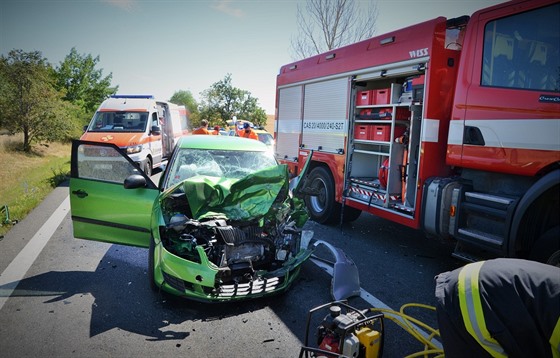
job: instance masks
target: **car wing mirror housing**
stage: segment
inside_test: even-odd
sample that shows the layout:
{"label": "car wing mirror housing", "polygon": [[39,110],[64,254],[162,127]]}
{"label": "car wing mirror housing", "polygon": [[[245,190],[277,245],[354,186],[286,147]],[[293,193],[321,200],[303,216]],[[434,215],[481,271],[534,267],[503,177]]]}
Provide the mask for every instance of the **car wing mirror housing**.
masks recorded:
{"label": "car wing mirror housing", "polygon": [[133,189],[146,187],[147,182],[146,181],[146,180],[142,175],[138,174],[132,174],[125,179],[124,184],[124,188],[127,189]]}

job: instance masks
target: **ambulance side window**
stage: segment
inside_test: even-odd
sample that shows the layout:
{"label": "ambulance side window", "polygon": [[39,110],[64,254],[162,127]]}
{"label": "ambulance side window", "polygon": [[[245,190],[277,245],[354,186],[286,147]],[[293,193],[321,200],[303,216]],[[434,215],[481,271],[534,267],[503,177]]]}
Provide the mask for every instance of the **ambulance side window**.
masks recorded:
{"label": "ambulance side window", "polygon": [[152,113],[152,122],[151,126],[153,127],[154,126],[160,127],[158,118],[157,113],[153,112],[155,113]]}
{"label": "ambulance side window", "polygon": [[502,18],[488,22],[485,27],[483,58],[483,67],[481,85],[486,86],[556,92],[560,92],[560,21],[560,3]]}

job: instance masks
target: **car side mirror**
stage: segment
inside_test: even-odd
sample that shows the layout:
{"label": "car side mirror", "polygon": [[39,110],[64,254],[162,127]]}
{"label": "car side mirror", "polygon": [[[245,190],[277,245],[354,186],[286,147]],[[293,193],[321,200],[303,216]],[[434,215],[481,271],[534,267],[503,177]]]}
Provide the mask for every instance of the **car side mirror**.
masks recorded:
{"label": "car side mirror", "polygon": [[151,129],[151,134],[156,135],[160,135],[161,133],[161,128],[158,126],[152,126]]}
{"label": "car side mirror", "polygon": [[133,189],[146,187],[147,182],[146,181],[146,180],[142,175],[138,174],[132,174],[125,179],[124,184],[124,188],[127,189]]}

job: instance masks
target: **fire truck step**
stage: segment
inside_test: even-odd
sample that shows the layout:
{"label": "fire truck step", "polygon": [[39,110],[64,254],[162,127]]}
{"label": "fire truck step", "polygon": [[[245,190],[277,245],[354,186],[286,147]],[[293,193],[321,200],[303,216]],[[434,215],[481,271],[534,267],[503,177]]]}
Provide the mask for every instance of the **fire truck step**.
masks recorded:
{"label": "fire truck step", "polygon": [[494,256],[486,251],[465,245],[461,242],[457,242],[452,256],[460,260],[468,262],[475,262],[488,259]]}
{"label": "fire truck step", "polygon": [[466,229],[462,228],[458,230],[460,237],[465,241],[482,242],[487,245],[496,248],[500,248],[504,241],[503,237],[487,233],[479,230],[473,229]]}
{"label": "fire truck step", "polygon": [[500,255],[505,253],[504,241],[508,237],[514,210],[519,198],[498,196],[479,192],[465,192],[464,200],[461,204],[460,210],[462,218],[459,223],[455,233],[456,239],[468,245],[491,251]]}

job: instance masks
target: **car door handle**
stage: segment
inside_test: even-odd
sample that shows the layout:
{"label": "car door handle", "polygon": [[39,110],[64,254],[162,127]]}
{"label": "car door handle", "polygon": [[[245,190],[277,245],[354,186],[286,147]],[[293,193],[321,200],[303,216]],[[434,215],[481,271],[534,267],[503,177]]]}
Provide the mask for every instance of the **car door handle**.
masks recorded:
{"label": "car door handle", "polygon": [[72,195],[73,194],[79,197],[79,198],[83,198],[88,196],[87,192],[83,191],[85,190],[80,189],[78,190],[72,191]]}

